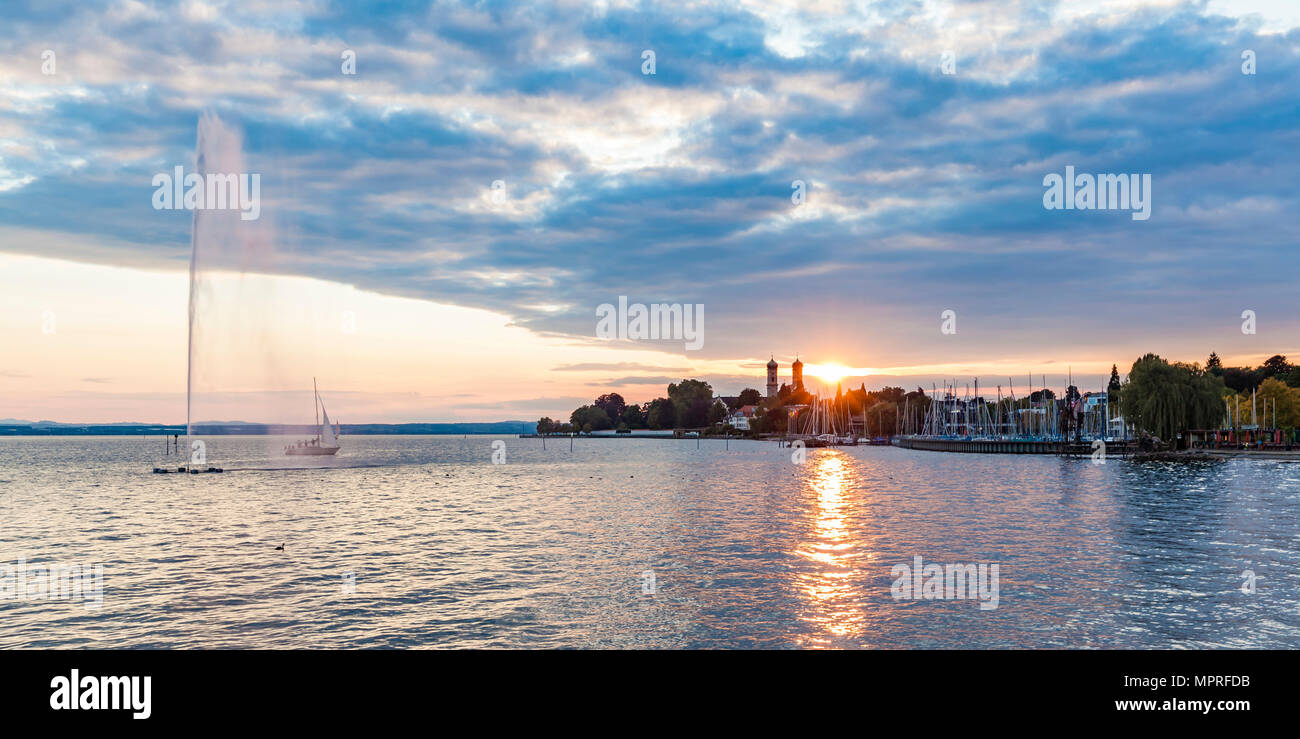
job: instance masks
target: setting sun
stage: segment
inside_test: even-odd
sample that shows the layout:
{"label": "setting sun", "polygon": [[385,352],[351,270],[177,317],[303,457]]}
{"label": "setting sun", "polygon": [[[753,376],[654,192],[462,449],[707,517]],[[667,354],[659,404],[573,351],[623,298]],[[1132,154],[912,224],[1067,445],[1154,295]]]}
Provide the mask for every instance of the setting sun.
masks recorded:
{"label": "setting sun", "polygon": [[824,364],[805,364],[804,372],[827,383],[834,383],[850,376],[856,377],[870,375],[870,368],[861,368],[849,367],[836,363],[828,363]]}

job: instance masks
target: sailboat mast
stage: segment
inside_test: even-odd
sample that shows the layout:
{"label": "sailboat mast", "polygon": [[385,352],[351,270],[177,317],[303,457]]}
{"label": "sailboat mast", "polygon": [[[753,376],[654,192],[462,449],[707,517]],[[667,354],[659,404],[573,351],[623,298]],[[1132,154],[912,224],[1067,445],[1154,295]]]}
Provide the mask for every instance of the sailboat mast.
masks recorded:
{"label": "sailboat mast", "polygon": [[320,425],[319,400],[316,377],[313,377],[314,404],[316,415],[316,426],[319,427]]}

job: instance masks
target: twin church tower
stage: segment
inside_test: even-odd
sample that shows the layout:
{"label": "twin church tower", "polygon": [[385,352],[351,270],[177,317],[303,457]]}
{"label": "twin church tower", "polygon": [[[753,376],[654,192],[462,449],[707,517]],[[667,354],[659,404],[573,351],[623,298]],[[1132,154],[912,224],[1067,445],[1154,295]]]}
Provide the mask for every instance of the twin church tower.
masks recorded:
{"label": "twin church tower", "polygon": [[[777,396],[779,387],[778,380],[778,364],[772,357],[767,364],[767,375],[766,388],[767,398],[773,398]],[[797,357],[791,366],[793,378],[793,387],[800,390],[803,386],[803,364]]]}

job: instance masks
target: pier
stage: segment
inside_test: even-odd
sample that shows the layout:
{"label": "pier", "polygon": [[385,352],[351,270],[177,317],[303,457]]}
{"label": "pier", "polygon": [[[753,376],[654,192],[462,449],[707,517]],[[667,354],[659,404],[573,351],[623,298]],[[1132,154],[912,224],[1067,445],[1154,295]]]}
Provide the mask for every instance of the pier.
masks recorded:
{"label": "pier", "polygon": [[[895,436],[892,440],[892,445],[903,448],[932,451],[997,454],[1043,454],[1077,456],[1091,456],[1093,452],[1092,441],[1076,442],[1059,440],[952,438],[910,436]],[[1126,456],[1132,452],[1130,442],[1123,440],[1105,441],[1105,453],[1109,456]]]}

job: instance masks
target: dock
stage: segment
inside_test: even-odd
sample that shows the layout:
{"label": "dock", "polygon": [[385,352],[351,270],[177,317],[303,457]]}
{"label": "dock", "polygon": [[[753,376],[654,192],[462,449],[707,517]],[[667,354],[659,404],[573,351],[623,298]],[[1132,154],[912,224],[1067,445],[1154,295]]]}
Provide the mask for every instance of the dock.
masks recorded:
{"label": "dock", "polygon": [[[1061,440],[1034,440],[924,437],[918,436],[895,436],[892,440],[892,445],[903,448],[930,451],[995,454],[1039,454],[1077,456],[1092,456],[1093,450],[1092,441],[1077,442]],[[1133,451],[1131,442],[1123,440],[1105,442],[1105,453],[1109,456],[1126,456]]]}

